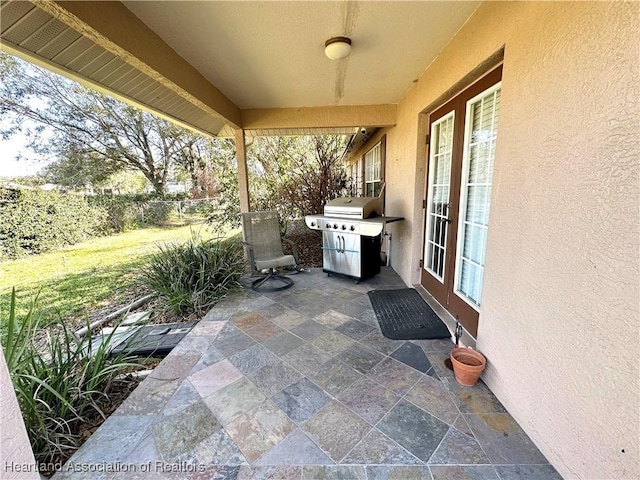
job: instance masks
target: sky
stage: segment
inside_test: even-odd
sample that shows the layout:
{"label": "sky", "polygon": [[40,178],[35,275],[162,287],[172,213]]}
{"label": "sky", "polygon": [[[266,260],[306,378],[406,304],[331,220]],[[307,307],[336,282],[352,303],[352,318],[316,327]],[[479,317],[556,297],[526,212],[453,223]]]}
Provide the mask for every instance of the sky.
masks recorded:
{"label": "sky", "polygon": [[[26,147],[26,137],[19,131],[6,140],[0,139],[0,177],[5,177],[28,176],[37,174],[47,163],[43,161],[30,161],[25,159],[15,160],[16,157],[20,156],[30,158],[36,158],[32,151]],[[10,123],[9,113],[6,118],[0,118],[0,130],[4,131],[9,127]],[[23,128],[34,128],[35,124],[29,120],[23,120],[22,123]],[[47,105],[38,99],[30,99],[30,104],[44,106]],[[49,135],[46,131],[40,135]]]}
{"label": "sky", "polygon": [[[0,139],[0,177],[18,177],[36,175],[48,162],[43,159],[35,160],[37,157],[27,146],[27,137],[19,130],[7,140]],[[23,128],[34,128],[35,124],[29,120],[23,122]],[[41,138],[50,136],[50,132],[44,131],[40,133]],[[0,130],[5,130],[8,126],[0,120]],[[16,161],[17,156],[24,157]]]}
{"label": "sky", "polygon": [[45,165],[41,162],[32,161],[24,159],[15,160],[16,157],[21,154],[25,156],[29,156],[29,152],[24,145],[25,138],[18,133],[8,140],[0,140],[0,177],[10,177],[34,175]]}

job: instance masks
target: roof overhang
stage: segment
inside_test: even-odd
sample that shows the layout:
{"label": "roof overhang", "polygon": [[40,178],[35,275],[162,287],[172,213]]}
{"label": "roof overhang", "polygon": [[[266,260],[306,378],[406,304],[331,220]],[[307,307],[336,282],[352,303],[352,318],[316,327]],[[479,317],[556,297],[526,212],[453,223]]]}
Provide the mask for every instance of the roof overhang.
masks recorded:
{"label": "roof overhang", "polygon": [[[478,2],[459,2],[455,8],[448,2],[338,2],[330,8],[323,2],[304,2],[293,7],[282,2],[146,2],[142,4],[113,1],[4,1],[0,2],[0,45],[2,49],[197,131],[209,134],[231,136],[235,129],[245,129],[250,136],[269,134],[354,133],[355,127],[377,128],[396,125],[396,104],[414,79],[406,78],[392,88],[380,90],[386,79],[366,75],[366,71],[385,61],[377,57],[386,52],[370,38],[367,45],[366,36],[388,25],[385,43],[402,42],[384,48],[402,49],[404,56],[414,55],[406,43],[422,36],[425,25],[446,25],[423,56],[429,62],[476,6]],[[334,63],[315,52],[316,37],[323,32],[317,23],[345,23],[345,28],[362,34],[358,46],[363,57]],[[217,43],[228,42],[215,60],[203,63],[200,48],[209,56],[212,41],[203,29],[209,24],[197,18],[199,11],[217,22]],[[292,18],[282,20],[307,24],[294,26],[296,30],[313,29],[313,34],[299,42],[302,54],[293,50],[298,47],[284,28],[276,33],[270,25],[286,13]],[[280,63],[286,55],[287,62],[278,64],[289,69],[280,85],[268,71],[271,62]],[[291,108],[286,89],[295,86],[298,99],[308,98],[311,105]],[[224,68],[224,61],[239,69],[247,65],[262,68],[255,77],[238,73],[232,67]],[[274,51],[274,44],[260,45],[260,40],[268,44],[272,31],[277,41],[287,40],[287,50]],[[413,70],[404,76],[420,73],[429,63],[415,65],[412,57],[403,60],[405,70],[409,64]],[[352,78],[351,95],[333,97],[334,88],[349,90],[348,78]],[[412,26],[414,36],[402,41],[396,33]],[[255,95],[250,86],[274,91],[274,95]],[[220,75],[225,88],[221,90],[211,81]],[[221,27],[228,24],[239,30],[230,34]],[[184,25],[193,25],[194,31],[185,36]],[[396,73],[389,71],[386,82],[395,81]],[[387,22],[380,14],[386,12],[395,17]],[[239,51],[234,55],[232,42],[237,41]],[[237,82],[245,82],[242,90],[234,87]],[[320,22],[313,15],[325,15]],[[299,58],[299,65],[289,60]]]}
{"label": "roof overhang", "polygon": [[241,114],[239,109],[215,87],[171,49],[120,2],[92,2],[2,1],[0,12],[2,49],[123,100],[193,129],[215,135],[226,125],[238,128],[241,124]]}

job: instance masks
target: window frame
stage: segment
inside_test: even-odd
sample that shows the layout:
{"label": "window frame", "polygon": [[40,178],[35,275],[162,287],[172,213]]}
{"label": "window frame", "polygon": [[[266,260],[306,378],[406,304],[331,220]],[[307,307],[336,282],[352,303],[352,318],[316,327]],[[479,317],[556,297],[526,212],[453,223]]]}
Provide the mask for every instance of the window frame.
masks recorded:
{"label": "window frame", "polygon": [[[367,183],[378,183],[381,189],[385,182],[386,156],[386,134],[381,137],[379,141],[363,154],[361,158],[361,181],[359,184],[363,197],[367,197]],[[367,181],[366,171],[367,173],[367,156],[375,150],[378,146],[380,150],[379,158],[380,156],[380,167],[379,178],[371,181]],[[384,199],[384,192],[382,192],[383,197]],[[375,191],[375,185],[374,187],[374,193]]]}

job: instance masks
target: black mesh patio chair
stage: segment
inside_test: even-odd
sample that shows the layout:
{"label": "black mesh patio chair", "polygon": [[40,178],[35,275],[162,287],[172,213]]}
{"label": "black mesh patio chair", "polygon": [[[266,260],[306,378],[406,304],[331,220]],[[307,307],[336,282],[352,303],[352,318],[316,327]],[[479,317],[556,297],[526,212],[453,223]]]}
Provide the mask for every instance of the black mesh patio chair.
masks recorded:
{"label": "black mesh patio chair", "polygon": [[[293,284],[293,280],[285,276],[277,274],[277,268],[297,265],[298,251],[294,243],[286,239],[281,239],[278,214],[274,211],[264,211],[261,212],[242,213],[243,241],[251,269],[254,274],[266,271],[266,275],[262,276],[252,283],[252,289],[264,291],[276,291],[288,288]],[[292,244],[293,255],[285,255],[282,248],[282,241]]]}

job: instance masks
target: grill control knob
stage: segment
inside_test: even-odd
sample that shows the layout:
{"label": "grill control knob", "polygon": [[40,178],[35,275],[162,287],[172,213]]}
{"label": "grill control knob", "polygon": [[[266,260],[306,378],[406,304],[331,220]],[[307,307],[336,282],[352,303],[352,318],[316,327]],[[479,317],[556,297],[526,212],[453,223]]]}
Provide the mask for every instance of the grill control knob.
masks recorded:
{"label": "grill control knob", "polygon": [[331,225],[328,223],[326,223],[325,228],[329,229],[330,227],[331,229]]}
{"label": "grill control knob", "polygon": [[338,229],[338,225],[336,224],[334,224],[333,227],[334,229]]}
{"label": "grill control knob", "polygon": [[355,226],[353,225],[350,226],[350,231],[355,231]]}
{"label": "grill control knob", "polygon": [[310,225],[312,226],[310,227],[315,227],[316,226],[316,222],[314,222],[312,221]]}
{"label": "grill control knob", "polygon": [[346,230],[346,225],[343,224],[341,227],[342,230]]}

